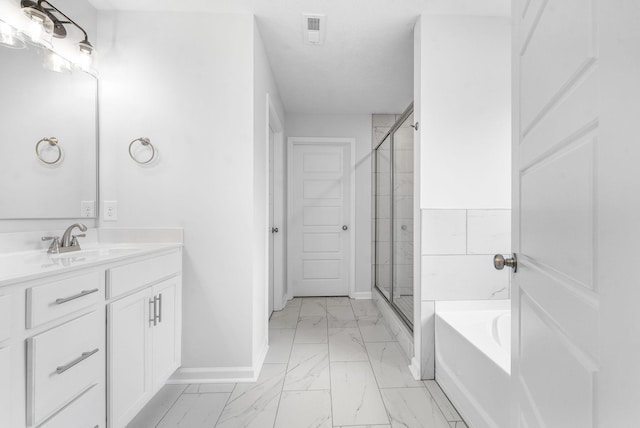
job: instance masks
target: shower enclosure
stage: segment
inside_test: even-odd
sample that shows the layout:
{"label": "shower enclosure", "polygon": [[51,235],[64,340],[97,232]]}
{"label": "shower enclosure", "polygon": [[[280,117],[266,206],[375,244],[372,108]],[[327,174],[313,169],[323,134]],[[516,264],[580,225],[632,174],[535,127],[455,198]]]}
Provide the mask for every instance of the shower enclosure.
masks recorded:
{"label": "shower enclosure", "polygon": [[413,167],[414,152],[413,105],[410,105],[393,126],[374,151],[374,166],[375,170],[374,187],[375,206],[374,213],[375,230],[374,281],[376,287],[411,330],[413,327]]}

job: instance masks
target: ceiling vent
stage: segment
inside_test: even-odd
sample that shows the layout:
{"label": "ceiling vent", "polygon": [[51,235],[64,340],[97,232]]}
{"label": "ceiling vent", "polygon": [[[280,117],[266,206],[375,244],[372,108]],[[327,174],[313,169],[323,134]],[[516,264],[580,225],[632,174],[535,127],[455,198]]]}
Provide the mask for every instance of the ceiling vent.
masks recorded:
{"label": "ceiling vent", "polygon": [[319,45],[324,43],[326,32],[326,15],[310,14],[303,14],[303,29],[304,41],[306,44]]}

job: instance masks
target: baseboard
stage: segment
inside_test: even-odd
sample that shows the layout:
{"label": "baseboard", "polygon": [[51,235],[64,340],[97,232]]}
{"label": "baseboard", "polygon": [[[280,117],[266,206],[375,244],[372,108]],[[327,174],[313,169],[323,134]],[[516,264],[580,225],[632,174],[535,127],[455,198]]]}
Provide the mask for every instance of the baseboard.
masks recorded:
{"label": "baseboard", "polygon": [[253,367],[204,367],[200,368],[179,368],[169,379],[166,384],[184,384],[207,383],[233,383],[256,382],[258,375]]}
{"label": "baseboard", "polygon": [[265,361],[269,348],[269,347],[268,343],[265,343],[265,344],[257,359],[255,360],[253,369],[254,377],[257,379],[259,376]]}
{"label": "baseboard", "polygon": [[371,291],[366,291],[368,292],[355,292],[351,293],[350,298],[358,300],[362,300],[366,299],[368,300],[372,299],[372,295]]}

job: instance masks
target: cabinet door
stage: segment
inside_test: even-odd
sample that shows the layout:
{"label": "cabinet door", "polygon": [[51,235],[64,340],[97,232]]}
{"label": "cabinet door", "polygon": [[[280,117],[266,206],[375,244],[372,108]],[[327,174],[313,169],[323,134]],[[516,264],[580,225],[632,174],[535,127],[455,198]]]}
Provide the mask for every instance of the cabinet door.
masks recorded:
{"label": "cabinet door", "polygon": [[152,329],[152,367],[154,391],[162,387],[166,381],[180,365],[181,333],[181,283],[180,278],[173,278],[153,286],[153,295],[156,300],[156,322]]}
{"label": "cabinet door", "polygon": [[0,427],[7,427],[11,426],[11,401],[13,396],[11,393],[11,387],[12,383],[11,376],[11,355],[9,347],[0,345]]}
{"label": "cabinet door", "polygon": [[108,396],[108,419],[110,428],[117,428],[124,427],[129,422],[151,397],[152,393],[152,386],[150,372],[150,360],[151,356],[149,335],[150,321],[150,307],[151,289],[146,289],[110,304],[108,311],[109,320],[108,325],[108,377],[109,381]]}

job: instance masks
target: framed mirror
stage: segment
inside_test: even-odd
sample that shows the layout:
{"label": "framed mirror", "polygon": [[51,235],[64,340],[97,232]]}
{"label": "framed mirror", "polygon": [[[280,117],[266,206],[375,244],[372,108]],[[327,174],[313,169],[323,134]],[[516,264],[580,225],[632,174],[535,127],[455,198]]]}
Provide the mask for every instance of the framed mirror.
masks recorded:
{"label": "framed mirror", "polygon": [[46,51],[29,45],[24,49],[11,49],[0,46],[0,146],[0,219],[50,219],[96,217],[98,191],[97,78],[78,69],[55,73],[42,65],[49,60],[48,68],[52,68],[52,58]]}

